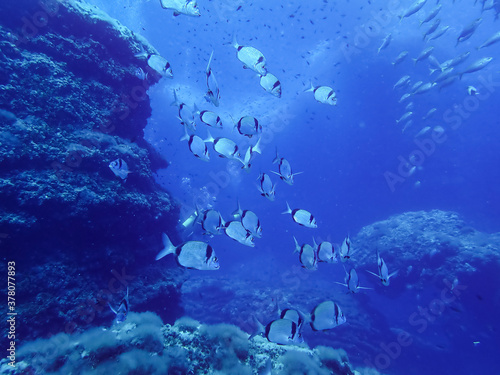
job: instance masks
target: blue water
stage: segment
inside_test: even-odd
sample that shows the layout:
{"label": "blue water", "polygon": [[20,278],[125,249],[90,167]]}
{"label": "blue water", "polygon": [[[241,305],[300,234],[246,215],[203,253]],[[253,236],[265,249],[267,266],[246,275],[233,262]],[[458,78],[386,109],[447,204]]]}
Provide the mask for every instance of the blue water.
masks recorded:
{"label": "blue water", "polygon": [[[481,1],[463,0],[442,0],[443,7],[437,18],[451,27],[444,36],[429,43],[422,41],[422,34],[433,21],[419,27],[419,22],[435,5],[429,0],[422,10],[401,22],[394,15],[381,25],[376,15],[389,9],[385,1],[325,1],[199,1],[202,17],[173,16],[171,11],[161,9],[157,1],[90,1],[137,33],[142,34],[173,66],[174,80],[164,78],[149,91],[153,112],[144,136],[171,164],[158,172],[156,179],[180,203],[182,219],[190,215],[197,204],[217,209],[227,221],[239,202],[243,209],[251,209],[259,216],[264,233],[253,248],[243,246],[222,235],[208,240],[219,256],[221,268],[216,275],[192,271],[191,278],[219,278],[252,285],[284,288],[284,275],[298,265],[292,235],[302,242],[312,242],[312,236],[338,243],[348,234],[355,235],[364,226],[407,211],[438,209],[459,212],[474,229],[487,232],[500,232],[500,153],[499,84],[485,89],[484,80],[500,82],[500,42],[476,52],[476,47],[500,29],[493,10],[482,12],[483,22],[471,38],[455,47],[457,37],[464,26],[481,16]],[[453,374],[499,373],[500,367],[493,356],[498,350],[497,319],[491,311],[485,311],[471,295],[469,312],[443,314],[424,332],[413,337],[419,342],[404,349],[383,373],[394,374]],[[173,88],[187,105],[215,111],[223,118],[224,131],[209,129],[213,135],[233,138],[245,152],[249,140],[233,131],[230,117],[255,116],[265,128],[262,137],[263,155],[256,155],[248,173],[240,169],[239,163],[219,158],[210,146],[211,158],[209,164],[196,159],[179,139],[185,133],[176,118],[178,109],[171,105]],[[396,336],[391,327],[403,326],[417,306],[429,304],[441,291],[435,284],[417,297],[410,292],[395,297],[377,285],[376,290],[352,296],[372,319],[378,322],[387,337],[366,336],[376,349],[379,341],[391,342]],[[412,83],[421,80],[429,83],[429,62],[414,63],[410,60],[431,44],[435,47],[433,54],[441,63],[470,50],[471,54],[459,71],[480,58],[489,56],[495,58],[485,69],[467,75],[441,90],[435,89],[401,103],[397,102],[405,90],[392,88],[403,75],[410,75]],[[400,156],[407,160],[412,152],[419,149],[412,137],[425,126],[443,126],[447,140],[435,146],[415,173],[391,189],[384,176],[386,172],[397,174]],[[262,89],[255,73],[243,67],[230,43],[235,34],[239,43],[257,48],[266,56],[268,69],[280,79],[283,89],[282,99],[275,98]],[[331,281],[343,281],[344,271],[340,265],[329,265],[300,279],[297,295],[313,289],[318,300],[331,298],[342,289]],[[288,159],[297,175],[292,187],[270,174],[276,185],[276,200],[271,202],[260,196],[256,186],[259,173],[278,169],[272,162],[277,147],[280,156]],[[221,89],[221,106],[216,108],[205,102],[205,68],[212,49],[214,53],[212,68]],[[318,230],[300,227],[283,214],[287,200],[293,208],[303,208],[313,213],[318,222]],[[304,337],[310,346],[321,344],[342,346],[342,337],[351,335],[348,325],[328,334],[307,332]],[[339,100],[335,107],[316,102],[312,94],[303,92],[312,80],[314,86],[327,85],[335,89]],[[414,102],[414,124],[403,134],[401,124],[396,124],[409,100]],[[198,228],[185,230],[174,228],[157,228],[173,236],[178,231],[183,239],[207,239]],[[477,329],[490,325],[492,332],[477,348],[472,345],[477,320]],[[348,352],[352,363],[363,366],[367,357],[365,348]],[[490,95],[487,99],[473,101],[466,90],[469,84]],[[461,339],[451,343],[447,332],[461,329],[461,320],[467,328]],[[375,27],[365,44],[356,43],[368,24]],[[403,49],[409,52],[407,59],[393,68],[391,63]],[[388,288],[403,288],[412,282],[401,276]],[[465,116],[450,118],[455,105],[465,106]],[[391,45],[377,53],[384,37],[391,32]],[[421,117],[434,106],[438,110],[431,120],[422,121]],[[206,322],[223,322],[228,316],[206,316]],[[360,275],[362,285],[374,286],[366,275]],[[198,135],[206,137],[206,126],[198,124]],[[412,2],[402,0],[397,8],[406,9]],[[470,283],[488,282],[486,274]],[[357,51],[352,54],[346,51],[345,42]],[[380,349],[370,352],[372,362]],[[489,306],[498,306],[498,295]]]}

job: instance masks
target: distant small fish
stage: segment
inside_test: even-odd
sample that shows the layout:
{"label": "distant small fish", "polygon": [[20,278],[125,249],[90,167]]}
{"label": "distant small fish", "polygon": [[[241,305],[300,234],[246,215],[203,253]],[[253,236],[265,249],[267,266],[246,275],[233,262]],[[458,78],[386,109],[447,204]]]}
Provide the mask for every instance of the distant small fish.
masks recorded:
{"label": "distant small fish", "polygon": [[242,244],[248,246],[253,247],[255,246],[253,234],[250,231],[246,229],[240,221],[232,221],[227,223],[226,222],[225,231],[226,235],[231,238]]}
{"label": "distant small fish", "polygon": [[406,75],[402,77],[394,84],[393,89],[400,88],[406,86],[410,83],[410,76],[408,75]]}
{"label": "distant small fish", "polygon": [[278,98],[281,98],[282,92],[281,83],[276,76],[270,73],[265,74],[267,75],[260,75],[260,84],[263,89],[267,92]]}
{"label": "distant small fish", "polygon": [[421,86],[422,86],[423,82],[424,81],[418,81],[414,83],[410,89],[410,92],[413,93]]}
{"label": "distant small fish", "polygon": [[127,293],[120,303],[120,304],[117,310],[114,310],[110,304],[108,302],[108,305],[112,311],[116,316],[114,320],[114,324],[118,324],[122,323],[126,320],[129,310],[129,291],[127,287]]}
{"label": "distant small fish", "polygon": [[388,286],[390,283],[390,279],[391,277],[395,277],[398,273],[399,269],[389,274],[387,265],[384,261],[380,256],[378,249],[377,251],[377,258],[378,274],[368,271],[371,274],[379,278],[382,283],[384,286]]}
{"label": "distant small fish", "polygon": [[433,116],[435,112],[436,113],[437,112],[437,108],[433,108],[431,109],[423,116],[422,120],[426,120]]}
{"label": "distant small fish", "polygon": [[199,9],[195,0],[160,0],[161,8],[174,10],[173,15],[178,16],[182,14],[195,17],[199,17],[201,14]]}
{"label": "distant small fish", "polygon": [[409,119],[413,114],[413,112],[406,112],[406,113],[402,115],[402,117],[398,120],[396,120],[396,124],[397,123],[403,122]]}
{"label": "distant small fish", "polygon": [[237,58],[244,64],[244,68],[250,69],[261,75],[267,75],[266,60],[263,54],[257,49],[253,47],[239,45],[234,35],[232,46],[237,49]]}
{"label": "distant small fish", "polygon": [[409,98],[412,94],[413,93],[406,93],[402,95],[398,102],[400,103],[404,101]]}
{"label": "distant small fish", "polygon": [[378,49],[377,53],[379,54],[381,50],[387,48],[389,45],[392,39],[392,36],[390,32],[383,40],[382,43]]}
{"label": "distant small fish", "polygon": [[286,211],[282,212],[282,214],[291,214],[294,221],[300,225],[303,226],[310,228],[317,228],[317,224],[316,220],[312,214],[310,212],[303,209],[294,209],[292,210],[289,205],[287,201],[286,203],[287,207]]}
{"label": "distant small fish", "polygon": [[206,68],[206,74],[207,94],[205,95],[205,99],[212,104],[217,107],[219,106],[220,96],[220,92],[218,84],[210,66],[213,56],[213,50]]}
{"label": "distant small fish", "polygon": [[220,267],[218,260],[212,247],[207,243],[199,241],[188,241],[178,246],[174,246],[167,235],[163,233],[162,236],[164,248],[157,256],[155,260],[158,260],[169,254],[174,254],[177,262],[180,266],[191,269],[204,270],[218,270]]}
{"label": "distant small fish", "polygon": [[293,180],[294,176],[297,175],[301,174],[303,172],[292,173],[292,169],[289,162],[285,158],[281,158],[279,157],[277,149],[276,150],[276,156],[274,160],[273,159],[273,164],[279,163],[278,164],[278,166],[279,172],[275,172],[273,171],[271,172],[279,176],[281,180],[290,185],[293,185],[294,181]]}
{"label": "distant small fish", "polygon": [[322,331],[332,329],[341,325],[345,323],[346,319],[343,313],[338,304],[332,301],[324,301],[316,306],[313,310],[311,314],[311,320],[310,324],[312,329],[315,331]]}
{"label": "distant small fish", "polygon": [[114,174],[122,179],[126,179],[131,172],[129,171],[127,163],[122,159],[120,158],[110,162],[109,167]]}
{"label": "distant small fish", "polygon": [[399,16],[400,18],[400,22],[405,18],[410,16],[418,12],[425,4],[427,0],[418,0],[412,4],[403,14]]}
{"label": "distant small fish", "polygon": [[153,54],[154,55],[149,55],[148,58],[147,62],[149,66],[157,72],[164,77],[171,78],[173,78],[173,72],[170,64],[166,59],[161,56]]}
{"label": "distant small fish", "polygon": [[269,176],[265,173],[261,173],[258,178],[260,185],[258,188],[261,193],[261,195],[267,198],[271,201],[274,201],[275,197],[275,186],[272,182]]}
{"label": "distant small fish", "polygon": [[330,87],[326,86],[322,86],[314,87],[311,82],[311,86],[310,88],[305,90],[304,92],[313,92],[316,100],[321,103],[331,105],[336,105],[337,103],[337,99],[335,91]]}
{"label": "distant small fish", "polygon": [[416,138],[417,138],[425,134],[430,130],[431,130],[431,127],[429,126],[427,126],[423,128],[413,137]]}

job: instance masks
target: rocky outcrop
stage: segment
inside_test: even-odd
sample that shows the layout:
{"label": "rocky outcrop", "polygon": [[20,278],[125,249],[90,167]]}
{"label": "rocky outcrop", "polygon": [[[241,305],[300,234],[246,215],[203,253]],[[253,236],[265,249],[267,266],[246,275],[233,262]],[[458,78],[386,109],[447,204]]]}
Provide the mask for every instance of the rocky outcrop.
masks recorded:
{"label": "rocky outcrop", "polygon": [[[78,0],[21,0],[2,2],[0,11],[0,247],[7,250],[8,260],[17,262],[18,299],[27,302],[18,306],[20,329],[24,339],[62,331],[66,325],[78,319],[80,329],[91,324],[77,315],[85,308],[96,305],[107,310],[100,317],[109,321],[108,301],[117,305],[125,293],[125,285],[111,297],[99,299],[98,295],[113,277],[111,270],[120,273],[123,268],[135,276],[142,290],[134,311],[144,310],[145,296],[154,301],[161,294],[172,302],[168,320],[174,319],[179,311],[177,290],[184,277],[182,272],[175,271],[166,275],[160,270],[150,268],[161,245],[161,232],[176,225],[177,213],[170,196],[155,183],[153,172],[168,165],[143,139],[143,130],[151,113],[147,89],[159,80],[159,75],[148,67],[143,53],[157,53],[149,43],[98,9]],[[115,176],[108,164],[115,159],[124,159],[131,173],[125,179]],[[163,287],[151,288],[153,274]],[[139,67],[148,76],[136,74]],[[174,263],[163,262],[163,270]],[[139,290],[130,281],[131,290]],[[92,324],[100,324],[98,318]]]}

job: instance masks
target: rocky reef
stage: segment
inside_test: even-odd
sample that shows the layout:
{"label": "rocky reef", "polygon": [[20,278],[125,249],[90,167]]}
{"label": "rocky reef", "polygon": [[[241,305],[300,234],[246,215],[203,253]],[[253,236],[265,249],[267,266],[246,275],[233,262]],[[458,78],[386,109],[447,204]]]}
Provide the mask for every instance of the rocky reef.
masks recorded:
{"label": "rocky reef", "polygon": [[19,361],[16,369],[9,368],[5,361],[1,364],[0,371],[5,374],[37,373],[54,374],[85,373],[156,374],[195,374],[199,375],[218,374],[257,374],[262,372],[269,361],[271,365],[271,374],[347,375],[378,375],[377,371],[360,369],[357,371],[353,369],[344,350],[320,346],[312,350],[304,346],[282,346],[271,343],[261,337],[256,337],[249,341],[249,335],[235,326],[227,324],[207,325],[186,317],[177,320],[174,325],[164,325],[158,316],[150,312],[138,314],[132,312],[126,321],[107,329],[96,327],[80,334],[69,335],[62,333],[47,339],[41,339],[24,345],[18,352]]}
{"label": "rocky reef", "polygon": [[[177,211],[168,193],[155,184],[154,171],[168,165],[142,137],[151,111],[147,89],[161,78],[149,67],[142,55],[157,52],[149,43],[98,9],[78,0],[21,0],[4,2],[0,6],[0,244],[7,251],[9,261],[15,261],[18,281],[17,299],[27,303],[18,305],[20,334],[25,339],[62,331],[76,319],[79,330],[100,321],[88,318],[105,307],[108,317],[107,301],[118,304],[131,280],[120,276],[124,272],[143,284],[140,300],[156,301],[161,294],[172,302],[169,319],[174,319],[179,310],[177,290],[184,277],[181,270],[164,273],[173,263],[163,262],[163,270],[150,267],[161,244],[161,232],[176,226]],[[116,176],[109,167],[110,162],[119,159],[126,161],[130,172],[125,180]],[[153,274],[161,285],[150,286]],[[118,281],[112,290],[108,284],[113,280]]]}

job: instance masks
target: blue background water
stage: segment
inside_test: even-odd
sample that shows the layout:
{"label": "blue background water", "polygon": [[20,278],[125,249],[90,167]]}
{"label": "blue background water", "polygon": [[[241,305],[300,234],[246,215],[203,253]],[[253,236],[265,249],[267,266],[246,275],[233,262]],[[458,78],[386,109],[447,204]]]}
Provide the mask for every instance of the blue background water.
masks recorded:
{"label": "blue background water", "polygon": [[[494,10],[484,11],[482,24],[469,40],[455,47],[457,37],[464,26],[481,16],[481,1],[474,5],[473,0],[442,1],[443,8],[437,17],[451,28],[443,37],[428,43],[422,42],[422,35],[432,22],[419,27],[419,22],[435,5],[430,0],[420,12],[401,21],[394,15],[355,53],[346,57],[344,42],[356,47],[356,38],[369,25],[377,25],[374,15],[388,10],[387,2],[323,1],[199,1],[202,17],[173,16],[171,11],[161,9],[157,1],[90,1],[136,32],[145,36],[172,65],[175,78],[163,80],[150,90],[153,113],[145,136],[170,162],[170,167],[159,172],[157,178],[183,206],[181,213],[186,216],[192,213],[195,203],[214,206],[228,221],[238,198],[243,208],[257,212],[265,233],[252,250],[222,236],[209,240],[221,261],[220,278],[247,279],[279,285],[281,273],[297,265],[292,234],[301,242],[311,242],[311,236],[340,243],[347,233],[355,234],[364,226],[392,215],[413,210],[441,209],[459,212],[476,229],[491,232],[499,231],[499,137],[498,84],[493,88],[490,97],[477,105],[457,129],[442,116],[456,105],[470,104],[466,89],[469,84],[480,88],[482,79],[500,82],[499,64],[500,43],[477,51],[476,47],[500,29]],[[171,106],[173,89],[177,89],[179,98],[188,104],[217,112],[224,119],[225,131],[210,130],[214,136],[230,136],[245,151],[249,140],[233,132],[230,117],[256,116],[264,126],[263,155],[256,155],[249,173],[240,170],[238,163],[218,158],[212,149],[210,163],[205,163],[192,156],[185,142],[178,142],[184,131],[176,119],[177,109]],[[402,75],[410,74],[412,82],[430,80],[427,60],[414,65],[411,60],[430,44],[435,47],[433,54],[440,63],[470,50],[471,56],[457,70],[461,70],[481,57],[492,56],[494,61],[484,70],[467,75],[441,90],[435,89],[414,98],[414,125],[403,135],[397,122],[409,101],[397,103],[404,91],[392,88]],[[499,347],[484,345],[479,351],[468,338],[455,344],[461,359],[454,364],[455,353],[434,352],[432,366],[410,347],[390,369],[404,373],[457,373],[478,373],[500,368],[491,355]],[[384,177],[385,172],[397,173],[400,155],[406,159],[416,148],[412,137],[426,125],[444,127],[446,138],[414,174],[391,191]],[[234,33],[240,44],[256,47],[266,56],[268,69],[282,81],[283,95],[280,100],[263,91],[254,72],[243,69],[230,42]],[[271,175],[276,184],[276,202],[271,202],[260,196],[256,188],[258,173],[278,169],[272,164],[276,146],[280,155],[289,159],[294,171],[302,171],[291,187]],[[369,304],[380,304],[381,324],[395,326],[415,310],[414,300],[392,300],[379,291],[356,297]],[[340,266],[322,267],[307,279],[307,283],[317,283],[318,294],[329,298],[330,292],[341,290],[339,286],[332,287],[330,282],[343,280],[344,271]],[[214,53],[212,68],[221,89],[221,105],[217,109],[204,101],[206,64],[213,49]],[[294,208],[306,208],[317,217],[319,228],[315,230],[299,227],[283,214],[286,200]],[[338,105],[333,107],[316,102],[311,93],[303,93],[310,81],[316,86],[329,85],[337,91]],[[436,325],[421,338],[431,346],[442,330],[460,328],[443,325]],[[409,50],[408,58],[394,68],[391,63],[402,50]],[[387,33],[392,33],[392,43],[377,55],[377,50]],[[328,340],[308,334],[306,338],[310,345],[321,343],[328,344]],[[419,120],[433,106],[438,110],[430,121]],[[205,137],[205,125],[198,124],[198,135]],[[397,8],[407,8],[413,2],[404,0]],[[423,301],[431,300],[434,290],[429,290],[429,296],[421,295]],[[468,323],[479,318],[463,313]],[[350,358],[359,363],[364,360],[349,352]],[[204,238],[198,231],[189,238]],[[173,234],[174,228],[158,228]],[[367,278],[361,274],[361,283],[367,284]],[[206,319],[224,321],[224,316]],[[193,273],[191,277],[204,277],[202,273]]]}

